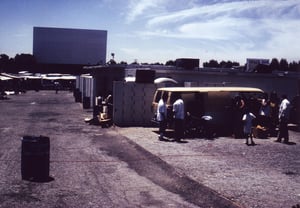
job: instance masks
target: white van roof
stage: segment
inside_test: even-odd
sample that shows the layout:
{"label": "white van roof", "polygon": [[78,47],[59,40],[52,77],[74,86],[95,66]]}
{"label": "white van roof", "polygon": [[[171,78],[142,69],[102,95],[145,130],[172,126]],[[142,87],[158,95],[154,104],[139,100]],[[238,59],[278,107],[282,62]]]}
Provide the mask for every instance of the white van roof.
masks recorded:
{"label": "white van roof", "polygon": [[263,92],[262,90],[258,88],[246,87],[165,87],[163,88],[158,88],[157,90],[173,92],[220,92],[224,91],[231,92]]}

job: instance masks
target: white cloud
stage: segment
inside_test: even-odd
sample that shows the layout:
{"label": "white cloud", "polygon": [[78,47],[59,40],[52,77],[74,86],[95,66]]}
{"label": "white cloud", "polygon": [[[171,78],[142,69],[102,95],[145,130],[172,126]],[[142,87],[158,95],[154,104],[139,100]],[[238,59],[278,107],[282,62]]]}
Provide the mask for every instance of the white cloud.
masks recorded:
{"label": "white cloud", "polygon": [[[136,39],[142,41],[149,41],[153,46],[147,45],[147,53],[144,51],[136,51],[133,55],[137,56],[143,54],[148,58],[152,55],[149,51],[159,54],[159,50],[164,51],[159,57],[168,57],[190,56],[209,57],[223,59],[235,59],[231,57],[244,57],[237,60],[244,60],[248,57],[260,57],[264,58],[283,57],[293,57],[297,58],[300,48],[297,43],[300,36],[300,0],[269,0],[225,1],[188,0],[183,0],[172,5],[172,0],[165,1],[161,0],[148,1],[146,0],[138,1],[132,0],[129,7],[127,21],[131,24],[140,22],[144,25],[137,26],[138,30],[133,29],[131,33],[137,35]],[[164,50],[169,47],[174,40],[174,44],[181,49]],[[158,51],[151,47],[159,47]],[[179,4],[185,2],[187,4]]]}
{"label": "white cloud", "polygon": [[214,41],[221,41],[240,42],[242,48],[250,48],[259,45],[262,47],[270,41],[274,39],[278,39],[278,35],[283,37],[292,35],[286,35],[292,32],[291,28],[287,28],[286,24],[291,25],[298,25],[294,19],[300,20],[300,2],[296,0],[284,1],[277,1],[264,0],[260,1],[249,1],[229,2],[198,6],[188,9],[182,10],[159,16],[149,19],[146,30],[139,32],[143,37],[148,36],[189,39],[200,39]]}
{"label": "white cloud", "polygon": [[137,54],[141,52],[140,51],[138,48],[121,48],[120,51],[121,51],[127,55],[128,55],[132,56]]}
{"label": "white cloud", "polygon": [[154,10],[156,10],[161,8],[168,2],[165,0],[130,0],[128,4],[128,10],[126,19],[128,23],[130,23],[134,21],[139,17],[149,13],[149,10],[151,14]]}

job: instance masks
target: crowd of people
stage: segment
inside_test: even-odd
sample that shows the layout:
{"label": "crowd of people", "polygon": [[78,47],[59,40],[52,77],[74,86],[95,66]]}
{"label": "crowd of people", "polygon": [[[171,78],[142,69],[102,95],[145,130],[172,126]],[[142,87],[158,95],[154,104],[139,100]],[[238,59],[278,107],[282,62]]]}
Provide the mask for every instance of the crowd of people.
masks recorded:
{"label": "crowd of people", "polygon": [[[286,95],[282,95],[281,99],[278,97],[276,92],[271,92],[269,96],[266,92],[262,99],[256,100],[246,99],[237,95],[233,102],[233,117],[232,121],[233,123],[232,136],[236,138],[244,138],[247,145],[256,145],[253,139],[254,135],[254,131],[258,129],[264,132],[265,137],[271,136],[277,138],[276,142],[281,142],[288,143],[289,141],[288,129],[289,113],[291,104]],[[184,138],[185,126],[185,120],[187,116],[185,110],[185,105],[180,95],[178,93],[172,108],[172,115],[174,123],[174,140],[179,142]],[[157,111],[157,121],[159,121],[159,140],[163,140],[165,131],[167,127],[167,122],[168,114],[166,103],[167,96],[163,94],[159,101]]]}
{"label": "crowd of people", "polygon": [[248,100],[246,102],[242,97],[238,97],[235,104],[234,127],[233,136],[236,138],[245,138],[245,143],[248,145],[256,145],[253,139],[255,132],[259,131],[264,132],[260,135],[255,135],[256,136],[261,136],[265,138],[269,136],[277,137],[276,142],[281,142],[283,138],[283,143],[289,143],[288,127],[289,117],[291,106],[290,102],[285,94],[281,96],[281,98],[278,97],[276,92],[271,92],[269,97],[266,92],[261,100],[257,110],[257,108],[255,105],[256,101],[252,102]]}

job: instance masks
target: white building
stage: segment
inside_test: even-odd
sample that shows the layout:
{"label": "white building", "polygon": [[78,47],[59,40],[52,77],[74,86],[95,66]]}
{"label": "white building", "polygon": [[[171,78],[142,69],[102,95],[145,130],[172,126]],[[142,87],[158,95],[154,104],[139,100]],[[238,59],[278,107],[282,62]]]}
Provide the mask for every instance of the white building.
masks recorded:
{"label": "white building", "polygon": [[95,64],[106,64],[107,35],[107,31],[103,30],[70,29],[64,28],[33,27],[33,53],[38,63],[49,64],[80,64],[84,65]]}

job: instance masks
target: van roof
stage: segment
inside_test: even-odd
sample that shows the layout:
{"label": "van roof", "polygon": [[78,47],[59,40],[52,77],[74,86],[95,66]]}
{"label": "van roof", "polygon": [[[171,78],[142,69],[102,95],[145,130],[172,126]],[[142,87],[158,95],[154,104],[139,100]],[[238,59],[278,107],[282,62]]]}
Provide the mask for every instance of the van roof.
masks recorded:
{"label": "van roof", "polygon": [[158,88],[157,90],[175,92],[213,92],[220,92],[224,91],[239,92],[263,92],[262,90],[258,88],[246,87],[166,87],[162,88]]}

